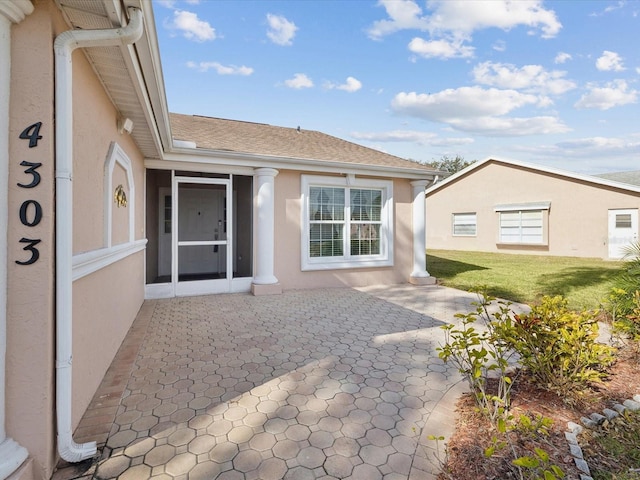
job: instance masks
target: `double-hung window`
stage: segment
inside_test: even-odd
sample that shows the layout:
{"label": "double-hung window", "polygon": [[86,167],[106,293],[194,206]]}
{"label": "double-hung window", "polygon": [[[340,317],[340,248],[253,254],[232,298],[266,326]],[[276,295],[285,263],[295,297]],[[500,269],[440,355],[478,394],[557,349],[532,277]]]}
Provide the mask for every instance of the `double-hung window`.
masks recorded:
{"label": "double-hung window", "polygon": [[548,245],[548,213],[550,206],[550,202],[535,203],[504,205],[495,206],[495,210],[499,216],[499,243],[506,244]]}
{"label": "double-hung window", "polygon": [[302,175],[302,223],[303,227],[302,244],[302,270],[310,270],[382,266],[392,265],[392,181],[387,181],[334,177]]}

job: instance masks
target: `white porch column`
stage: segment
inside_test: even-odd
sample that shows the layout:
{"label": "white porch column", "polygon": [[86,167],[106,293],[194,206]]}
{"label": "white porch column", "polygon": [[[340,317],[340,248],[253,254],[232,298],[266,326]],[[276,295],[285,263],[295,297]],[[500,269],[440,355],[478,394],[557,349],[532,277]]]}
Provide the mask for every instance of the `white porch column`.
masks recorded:
{"label": "white porch column", "polygon": [[256,270],[252,285],[252,294],[257,295],[278,294],[282,293],[282,288],[274,274],[275,227],[274,208],[274,188],[275,180],[278,170],[270,168],[259,168],[255,170],[257,223],[256,227]]}
{"label": "white porch column", "polygon": [[10,2],[0,2],[0,480],[4,480],[10,475],[25,461],[28,456],[27,450],[12,439],[6,436],[5,426],[6,350],[7,339],[6,335],[7,323],[7,246],[8,190],[9,132],[9,109],[11,73],[11,25],[20,22],[33,11],[34,7],[29,0],[14,0]]}
{"label": "white porch column", "polygon": [[435,284],[436,279],[430,275],[426,269],[426,209],[425,188],[430,182],[426,180],[420,180],[411,182],[413,189],[413,202],[412,206],[413,230],[413,270],[409,278],[410,283],[417,285],[424,285]]}

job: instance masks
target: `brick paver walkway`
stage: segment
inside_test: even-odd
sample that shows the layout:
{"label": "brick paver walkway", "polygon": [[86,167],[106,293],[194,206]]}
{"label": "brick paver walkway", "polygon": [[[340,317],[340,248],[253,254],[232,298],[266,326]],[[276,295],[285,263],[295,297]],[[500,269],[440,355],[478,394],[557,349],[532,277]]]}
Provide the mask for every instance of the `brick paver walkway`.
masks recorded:
{"label": "brick paver walkway", "polygon": [[404,285],[378,288],[289,291],[277,296],[255,297],[246,293],[146,301],[131,331],[76,432],[76,441],[97,440],[102,448],[102,458],[58,470],[53,479],[83,478],[108,479],[307,479],[434,479],[438,464],[428,434],[450,434],[453,424],[453,404],[461,390],[458,373],[438,359],[436,349],[443,340],[442,322],[451,322],[455,313],[469,310],[475,295],[438,286],[420,287]]}

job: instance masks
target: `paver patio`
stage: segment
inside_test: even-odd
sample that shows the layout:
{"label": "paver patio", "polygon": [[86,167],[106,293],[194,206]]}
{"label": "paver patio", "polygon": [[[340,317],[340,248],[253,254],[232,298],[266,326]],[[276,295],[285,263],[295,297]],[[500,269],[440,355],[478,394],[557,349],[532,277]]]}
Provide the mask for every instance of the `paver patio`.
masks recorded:
{"label": "paver patio", "polygon": [[101,458],[73,466],[61,465],[53,479],[85,478],[106,479],[325,479],[434,479],[438,469],[433,442],[426,439],[429,434],[446,435],[452,431],[454,401],[463,389],[458,372],[438,359],[436,349],[443,342],[442,324],[453,321],[456,312],[469,311],[476,296],[442,286],[403,286],[289,291],[277,296],[255,297],[246,293],[146,301],[75,434],[76,441],[97,440],[102,450]]}

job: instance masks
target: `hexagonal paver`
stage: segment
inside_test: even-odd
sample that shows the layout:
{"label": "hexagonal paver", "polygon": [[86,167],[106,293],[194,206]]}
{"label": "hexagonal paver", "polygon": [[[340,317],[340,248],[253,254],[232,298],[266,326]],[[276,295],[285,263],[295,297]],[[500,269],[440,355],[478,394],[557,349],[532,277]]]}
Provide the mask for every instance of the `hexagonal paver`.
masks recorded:
{"label": "hexagonal paver", "polygon": [[219,463],[223,463],[232,460],[238,453],[238,447],[236,444],[229,442],[225,442],[215,446],[209,453],[209,458],[213,461]]}
{"label": "hexagonal paver", "polygon": [[309,439],[310,445],[322,449],[327,448],[333,445],[334,441],[334,437],[330,432],[322,431],[318,431],[311,433]]}
{"label": "hexagonal paver", "polygon": [[267,432],[263,432],[255,435],[250,439],[249,443],[249,447],[257,451],[265,451],[270,449],[274,446],[276,442],[276,437],[272,434]]}
{"label": "hexagonal paver", "polygon": [[253,434],[253,428],[246,426],[240,426],[232,429],[227,435],[228,441],[238,444],[242,444],[248,442],[252,438]]}
{"label": "hexagonal paver", "polygon": [[258,469],[258,475],[261,480],[279,480],[283,479],[287,471],[287,467],[286,463],[282,460],[278,458],[269,458],[261,463]]}
{"label": "hexagonal paver", "polygon": [[145,463],[150,466],[153,467],[166,464],[175,454],[175,447],[164,444],[166,445],[157,446],[152,449],[145,455],[144,460]]}
{"label": "hexagonal paver", "polygon": [[183,475],[189,472],[197,463],[196,456],[191,453],[188,452],[174,456],[165,466],[166,473],[174,476]]}
{"label": "hexagonal paver", "polygon": [[215,437],[208,435],[200,435],[195,438],[189,442],[188,447],[188,451],[197,455],[203,454],[211,451],[216,444],[216,440]]}
{"label": "hexagonal paver", "polygon": [[119,476],[119,480],[138,480],[144,478],[149,478],[151,475],[151,470],[149,466],[143,465],[137,465],[128,469]]}
{"label": "hexagonal paver", "polygon": [[243,472],[249,472],[255,470],[262,461],[262,457],[259,452],[252,450],[245,450],[238,453],[233,460],[233,465],[236,470]]}
{"label": "hexagonal paver", "polygon": [[324,464],[324,468],[327,474],[339,479],[343,479],[349,476],[352,472],[354,467],[351,461],[346,457],[339,455],[334,455],[327,458]]}
{"label": "hexagonal paver", "polygon": [[167,440],[168,444],[178,447],[184,445],[188,444],[191,440],[195,438],[196,434],[195,430],[187,427],[181,427],[169,436]]}
{"label": "hexagonal paver", "polygon": [[387,451],[383,448],[373,445],[366,445],[360,449],[359,455],[365,464],[377,466],[384,465],[387,461],[388,455]]}
{"label": "hexagonal paver", "polygon": [[296,458],[298,462],[301,466],[313,469],[319,467],[324,463],[326,458],[323,452],[319,448],[313,447],[308,447],[301,449]]}
{"label": "hexagonal paver", "polygon": [[287,439],[278,441],[273,447],[272,450],[274,456],[280,458],[284,460],[288,460],[297,456],[300,450],[300,446],[299,442]]}

